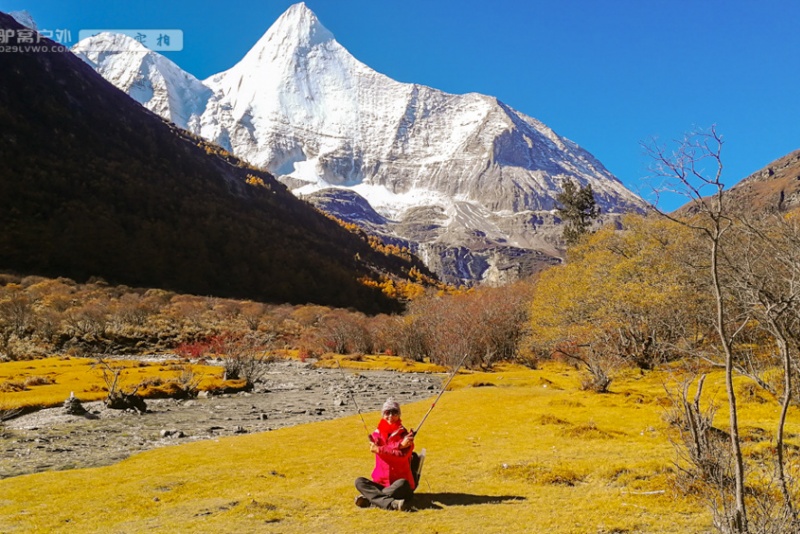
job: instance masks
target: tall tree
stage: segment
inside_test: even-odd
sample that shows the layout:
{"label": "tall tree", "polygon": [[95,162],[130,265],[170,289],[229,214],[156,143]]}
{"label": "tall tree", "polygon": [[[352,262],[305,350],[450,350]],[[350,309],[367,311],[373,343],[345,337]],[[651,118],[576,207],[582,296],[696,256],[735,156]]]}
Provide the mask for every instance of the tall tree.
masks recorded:
{"label": "tall tree", "polygon": [[[780,410],[775,437],[775,464],[777,481],[783,497],[783,514],[775,513],[768,519],[777,526],[780,521],[780,532],[797,532],[800,527],[800,514],[796,508],[797,488],[787,470],[785,435],[786,420],[795,389],[794,376],[800,368],[798,357],[798,341],[800,337],[800,223],[794,215],[769,214],[749,220],[739,220],[736,234],[730,238],[736,241],[737,247],[727,247],[725,260],[728,267],[733,296],[738,304],[749,311],[775,346],[764,354],[754,354],[738,363],[738,371],[754,380],[779,400]],[[781,369],[782,380],[778,380],[777,369]]]}
{"label": "tall tree", "polygon": [[563,183],[563,191],[557,195],[556,200],[563,206],[557,209],[559,214],[565,222],[563,236],[567,244],[571,246],[577,242],[581,236],[587,233],[592,223],[598,216],[600,212],[595,200],[591,184],[579,187],[570,178]]}
{"label": "tall tree", "polygon": [[[735,366],[734,349],[738,336],[751,317],[734,317],[728,297],[730,289],[725,283],[721,261],[725,253],[725,238],[733,226],[733,222],[722,177],[723,171],[722,153],[723,141],[713,125],[709,131],[694,131],[676,143],[675,151],[668,151],[667,147],[654,143],[644,147],[654,162],[653,174],[665,180],[665,187],[683,194],[690,198],[695,217],[680,218],[661,212],[665,216],[691,229],[707,244],[708,273],[712,296],[716,307],[714,321],[720,351],[724,360],[725,380],[729,412],[731,456],[734,464],[734,482],[731,509],[726,506],[722,513],[720,529],[726,532],[739,533],[749,533],[745,497],[745,472],[739,427],[739,412],[733,381]],[[729,496],[723,493],[723,499]]]}

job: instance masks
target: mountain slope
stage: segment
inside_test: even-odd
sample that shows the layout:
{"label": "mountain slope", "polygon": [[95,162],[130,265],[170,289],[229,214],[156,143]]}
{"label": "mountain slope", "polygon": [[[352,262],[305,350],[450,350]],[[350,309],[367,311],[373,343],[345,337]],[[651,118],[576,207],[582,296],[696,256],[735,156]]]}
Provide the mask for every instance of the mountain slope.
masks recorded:
{"label": "mountain slope", "polygon": [[[381,272],[402,275],[401,271],[420,264],[400,265],[371,249],[366,240],[344,229],[294,196],[271,177],[159,118],[116,89],[71,53],[0,53],[0,191],[0,268],[81,279],[94,275],[130,285],[160,287],[194,293],[296,303],[314,302],[373,311],[396,309],[397,304],[357,280],[363,277],[377,278]],[[0,14],[0,29],[19,29],[19,25],[6,14]]]}
{"label": "mountain slope", "polygon": [[738,206],[747,206],[749,210],[760,211],[788,211],[800,207],[800,150],[796,150],[787,155],[772,162],[763,169],[754,173],[732,187],[728,194]]}
{"label": "mountain slope", "polygon": [[[735,213],[750,216],[769,213],[782,212],[788,212],[800,208],[800,150],[796,150],[772,162],[760,170],[743,179],[724,192],[725,207]],[[699,203],[694,199],[675,210],[674,215],[687,216],[699,213]]]}
{"label": "mountain slope", "polygon": [[[465,248],[475,252],[491,250],[501,252],[508,248],[537,251],[556,258],[563,248],[558,220],[549,215],[564,180],[571,179],[582,185],[591,184],[603,213],[613,214],[642,209],[644,202],[629,191],[595,157],[533,118],[517,112],[495,98],[478,94],[452,95],[422,85],[397,82],[356,60],[302,3],[290,7],[236,65],[201,82],[212,92],[210,98],[198,88],[188,91],[206,103],[199,120],[185,123],[190,130],[275,174],[298,195],[307,195],[329,188],[347,188],[361,195],[388,222],[385,230],[430,259],[441,251]],[[114,84],[125,89],[130,74],[99,70]],[[88,40],[75,46],[78,53],[87,47],[103,49],[103,42]],[[408,226],[431,228],[430,232],[403,233]],[[473,280],[486,279],[486,269],[468,275]],[[459,272],[442,272],[446,276],[460,280]],[[167,86],[161,100],[174,98]]]}

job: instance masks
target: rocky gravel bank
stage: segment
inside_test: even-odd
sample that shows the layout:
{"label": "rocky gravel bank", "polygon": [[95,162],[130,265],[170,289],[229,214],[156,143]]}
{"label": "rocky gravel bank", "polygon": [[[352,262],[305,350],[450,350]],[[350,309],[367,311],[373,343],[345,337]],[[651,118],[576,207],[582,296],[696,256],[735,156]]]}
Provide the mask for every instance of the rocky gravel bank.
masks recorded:
{"label": "rocky gravel bank", "polygon": [[387,397],[392,396],[402,404],[436,395],[441,384],[440,376],[386,371],[364,371],[317,369],[299,362],[282,361],[270,364],[270,370],[252,392],[184,400],[164,399],[148,400],[146,414],[106,409],[102,402],[84,403],[86,415],[68,415],[63,407],[46,409],[7,421],[0,442],[0,479],[47,470],[58,470],[109,465],[138,452],[158,447],[230,435],[267,431],[288,426],[352,415],[358,412],[352,400],[353,394],[362,412],[377,411]]}

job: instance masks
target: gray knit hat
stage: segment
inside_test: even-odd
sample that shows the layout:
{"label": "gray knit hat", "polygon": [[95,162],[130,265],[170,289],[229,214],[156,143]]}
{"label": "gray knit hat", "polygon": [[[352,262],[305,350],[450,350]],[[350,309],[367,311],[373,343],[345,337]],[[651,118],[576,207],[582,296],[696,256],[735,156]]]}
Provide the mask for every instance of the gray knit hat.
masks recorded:
{"label": "gray knit hat", "polygon": [[383,414],[388,411],[395,411],[399,416],[400,412],[400,407],[399,403],[390,397],[384,402],[382,409]]}

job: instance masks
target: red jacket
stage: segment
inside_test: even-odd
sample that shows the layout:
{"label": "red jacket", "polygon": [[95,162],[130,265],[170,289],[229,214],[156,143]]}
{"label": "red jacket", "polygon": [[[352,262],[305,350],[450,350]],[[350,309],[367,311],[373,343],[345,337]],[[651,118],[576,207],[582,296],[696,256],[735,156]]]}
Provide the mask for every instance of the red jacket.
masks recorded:
{"label": "red jacket", "polygon": [[413,443],[405,449],[400,449],[400,444],[408,432],[401,424],[396,430],[385,437],[377,429],[372,435],[373,441],[379,448],[376,458],[376,464],[372,474],[373,481],[385,487],[400,479],[407,479],[413,491],[416,486],[410,465],[411,456],[414,448]]}

